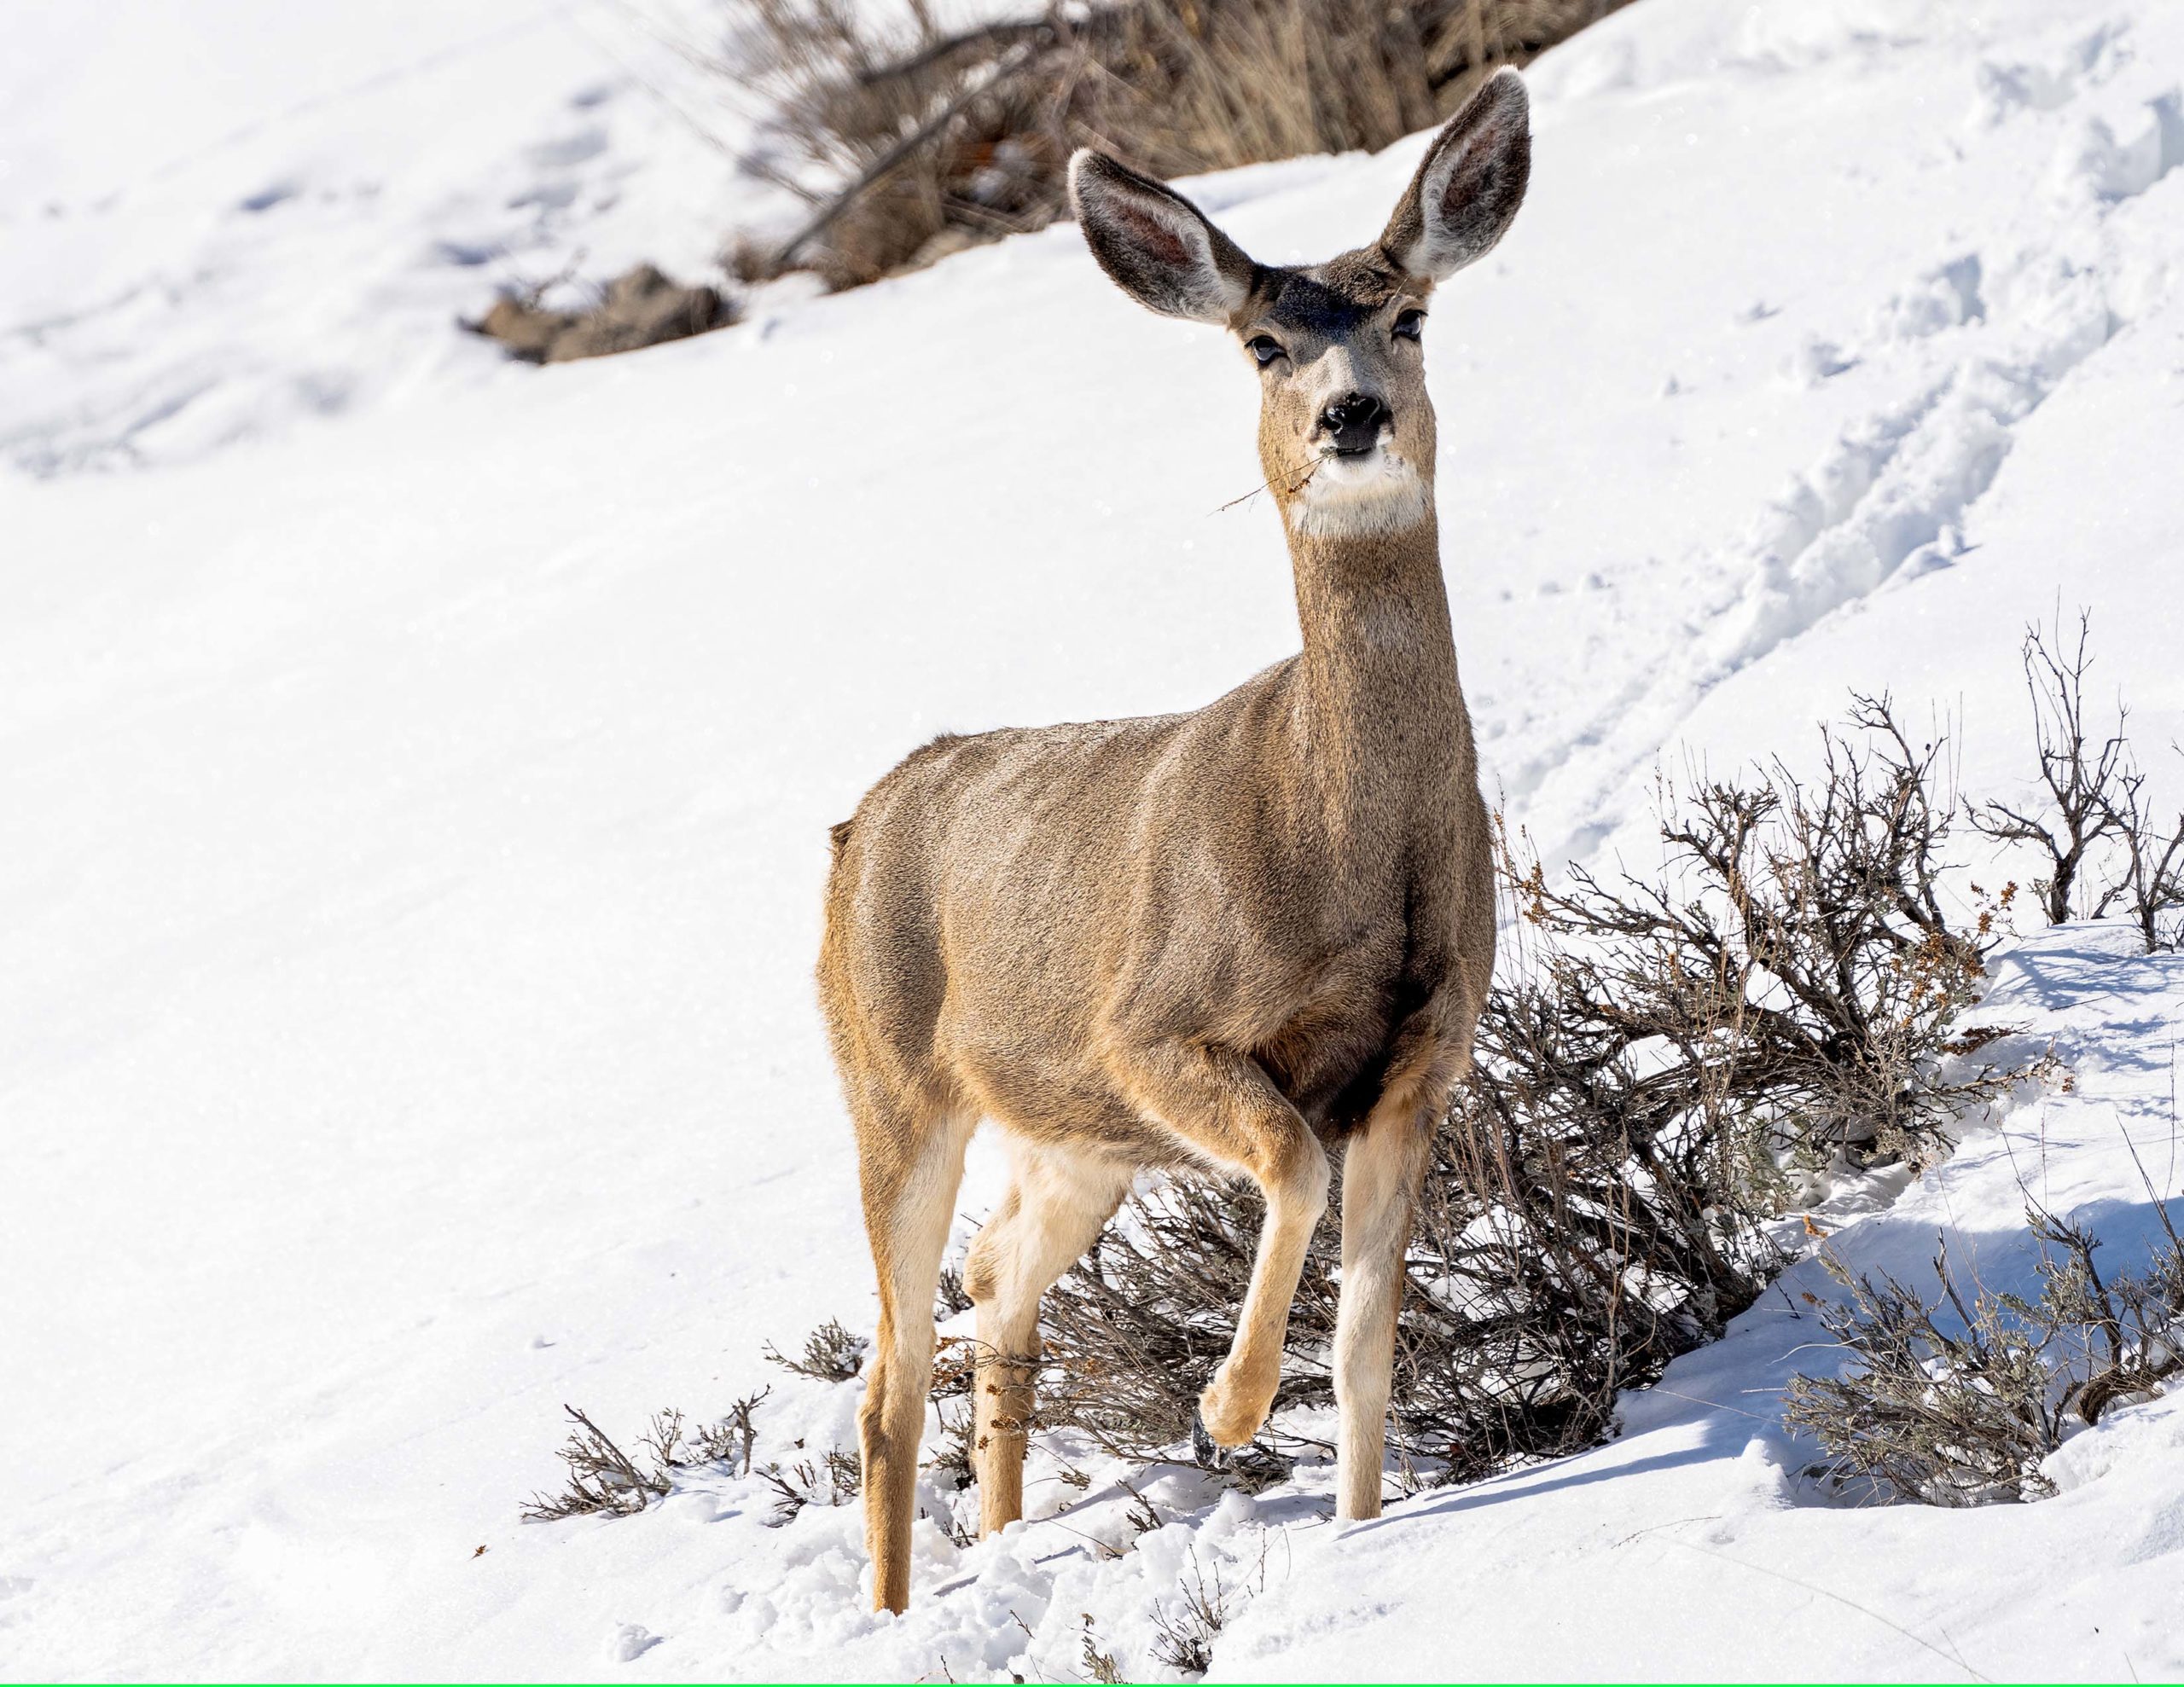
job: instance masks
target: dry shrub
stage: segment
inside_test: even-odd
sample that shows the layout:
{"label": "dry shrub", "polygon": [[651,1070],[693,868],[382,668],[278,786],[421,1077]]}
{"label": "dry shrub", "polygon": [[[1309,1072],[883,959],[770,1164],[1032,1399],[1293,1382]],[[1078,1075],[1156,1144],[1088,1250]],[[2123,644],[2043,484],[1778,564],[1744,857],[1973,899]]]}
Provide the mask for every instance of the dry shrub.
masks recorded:
{"label": "dry shrub", "polygon": [[762,1357],[793,1373],[827,1383],[848,1382],[859,1374],[868,1344],[867,1339],[849,1330],[836,1319],[831,1319],[808,1334],[800,1357],[784,1356],[770,1342],[762,1348]]}
{"label": "dry shrub", "polygon": [[[1933,1261],[1942,1301],[1931,1306],[1893,1277],[1855,1278],[1834,1259],[1822,1255],[1827,1271],[1849,1291],[1849,1301],[1821,1308],[1822,1325],[1858,1356],[1861,1370],[1844,1378],[1793,1377],[1787,1392],[1783,1421],[1818,1440],[1829,1456],[1807,1473],[1870,1499],[1907,1498],[1941,1505],[1969,1505],[2041,1496],[2053,1490],[2036,1466],[2060,1442],[2062,1414],[2042,1354],[2048,1338],[2036,1319],[2019,1317],[2008,1301],[1979,1294],[1967,1305],[1943,1248]],[[1937,1323],[1937,1311],[1955,1314],[1949,1324]]]}
{"label": "dry shrub", "polygon": [[2154,1203],[2167,1237],[2145,1271],[2103,1278],[2094,1256],[2100,1243],[2087,1230],[2035,1206],[2026,1217],[2042,1252],[2038,1301],[1974,1290],[1967,1298],[1943,1247],[1933,1261],[1941,1294],[1930,1303],[1894,1278],[1857,1278],[1826,1255],[1822,1261],[1850,1298],[1821,1310],[1823,1325],[1855,1356],[1856,1369],[1841,1377],[1794,1377],[1787,1390],[1785,1423],[1816,1439],[1827,1456],[1807,1473],[1863,1499],[1963,1506],[2047,1497],[2054,1488],[2038,1466],[2062,1441],[2068,1413],[2091,1425],[2112,1405],[2149,1397],[2184,1364],[2177,1320],[2184,1312],[2184,1253],[2161,1202]]}
{"label": "dry shrub", "polygon": [[[769,1386],[735,1400],[726,1415],[711,1423],[689,1423],[678,1409],[654,1412],[648,1429],[635,1443],[643,1457],[628,1454],[583,1412],[571,1406],[563,1407],[573,1427],[558,1454],[567,1471],[564,1487],[556,1493],[536,1493],[520,1514],[527,1521],[546,1521],[601,1513],[632,1515],[672,1492],[675,1472],[702,1466],[718,1467],[730,1475],[751,1475],[758,1437],[755,1414],[772,1393]],[[790,1522],[806,1504],[840,1505],[856,1496],[861,1487],[861,1462],[857,1453],[829,1450],[785,1469],[776,1463],[760,1467],[757,1473],[775,1492],[774,1526]],[[831,1383],[846,1383],[857,1376],[868,1343],[832,1318],[809,1334],[798,1357],[785,1356],[769,1343],[761,1356],[795,1374]]]}
{"label": "dry shrub", "polygon": [[[1503,844],[1501,870],[1529,936],[1481,1018],[1472,1079],[1454,1099],[1421,1194],[1397,1346],[1391,1444],[1403,1467],[1426,1466],[1421,1480],[1469,1479],[1515,1459],[1573,1452],[1610,1432],[1618,1390],[1645,1383],[1753,1301],[1780,1261],[1761,1222],[1786,1206],[1794,1172],[1838,1161],[1931,1156],[1961,1109],[1999,1096],[2024,1074],[1961,1058],[1994,1035],[1955,1029],[1980,978],[1984,916],[1968,931],[1952,926],[1937,892],[1952,806],[1934,792],[1937,747],[1913,748],[1884,699],[1856,699],[1848,724],[1827,733],[1820,777],[1803,782],[1781,767],[1661,797],[1662,872],[1609,884],[1576,870],[1560,889]],[[1170,1182],[1143,1194],[1049,1296],[1041,1415],[1128,1456],[1158,1457],[1187,1435],[1194,1394],[1228,1350],[1256,1245],[1261,1204],[1251,1189]],[[1330,1404],[1339,1243],[1332,1220],[1315,1235],[1292,1312],[1278,1408]],[[1269,1452],[1246,1477],[1280,1474]]]}
{"label": "dry shrub", "polygon": [[595,1513],[632,1514],[671,1493],[673,1471],[703,1465],[719,1465],[734,1475],[749,1475],[757,1434],[752,1416],[771,1393],[769,1388],[736,1400],[726,1416],[710,1424],[688,1425],[681,1411],[671,1408],[654,1413],[648,1430],[636,1443],[647,1456],[642,1463],[622,1450],[582,1411],[565,1405],[566,1416],[575,1425],[559,1453],[568,1474],[563,1489],[558,1494],[535,1493],[520,1514],[527,1521],[549,1521]]}
{"label": "dry shrub", "polygon": [[1211,1668],[1213,1645],[1231,1616],[1228,1594],[1217,1566],[1210,1581],[1194,1550],[1191,1554],[1191,1580],[1178,1582],[1178,1601],[1173,1609],[1160,1602],[1153,1606],[1154,1655],[1162,1663],[1185,1674],[1202,1676]]}
{"label": "dry shrub", "polygon": [[2032,707],[2040,792],[2034,803],[2018,807],[1995,799],[1966,812],[1974,827],[1995,841],[2035,846],[2047,859],[2046,872],[2033,881],[2051,925],[2105,913],[2118,892],[2080,883],[2100,845],[2117,830],[2117,784],[2129,766],[2123,707],[2118,703],[2113,731],[2100,735],[2088,726],[2085,681],[2093,661],[2088,652],[2089,616],[2082,610],[2074,647],[2065,648],[2059,626],[2046,635],[2036,625],[2027,629],[2021,652]]}
{"label": "dry shrub", "polygon": [[862,1458],[856,1451],[827,1450],[816,1459],[801,1460],[786,1469],[775,1463],[763,1467],[758,1474],[775,1493],[774,1510],[766,1524],[770,1528],[782,1528],[793,1522],[807,1505],[833,1507],[846,1504],[862,1491]]}
{"label": "dry shrub", "polygon": [[[1619,1388],[1651,1380],[1676,1355],[1713,1336],[1764,1287],[1774,1255],[1747,1219],[1733,1155],[1656,1110],[1647,1083],[1614,1060],[1565,1041],[1568,1019],[1547,984],[1498,991],[1479,1029],[1478,1074],[1437,1139],[1408,1258],[1409,1291],[1397,1330],[1391,1441],[1406,1483],[1475,1478],[1515,1459],[1573,1452],[1606,1433]],[[1171,1181],[1142,1193],[1047,1299],[1048,1369],[1040,1398],[1041,1422],[1074,1427],[1123,1456],[1157,1458],[1188,1437],[1195,1393],[1228,1351],[1263,1209],[1252,1188]],[[1288,1324],[1287,1354],[1275,1408],[1330,1406],[1340,1243],[1333,1221],[1316,1232]],[[1228,1467],[1241,1487],[1278,1481],[1306,1437],[1275,1432]]]}
{"label": "dry shrub", "polygon": [[710,1426],[700,1429],[690,1439],[689,1445],[696,1463],[723,1464],[734,1474],[748,1475],[751,1470],[757,1435],[753,1417],[755,1411],[771,1394],[770,1385],[735,1401],[728,1415]]}
{"label": "dry shrub", "polygon": [[2066,644],[2059,616],[2049,629],[2027,626],[2021,656],[2032,713],[2037,775],[2030,802],[1990,801],[1966,811],[1974,828],[1995,841],[2031,849],[2045,868],[2032,882],[2050,924],[2103,917],[2119,907],[2131,917],[2148,954],[2184,946],[2184,811],[2165,833],[2127,737],[2128,706],[2117,698],[2112,728],[2104,731],[2088,722],[2089,612],[2080,610],[2075,640]]}
{"label": "dry shrub", "polygon": [[[990,1361],[978,1342],[962,1337],[944,1337],[939,1342],[930,1392],[941,1431],[937,1448],[923,1464],[937,1482],[961,1493],[974,1482],[975,1387],[978,1374]],[[937,1317],[944,1318],[952,1300],[961,1301],[953,1310],[961,1311],[971,1304],[961,1292],[960,1272],[951,1269],[944,1272],[937,1301]],[[967,1545],[976,1537],[956,1524],[950,1516],[935,1520],[960,1545]]]}
{"label": "dry shrub", "polygon": [[[559,1453],[568,1474],[564,1489],[558,1494],[535,1493],[520,1514],[526,1521],[547,1521],[601,1512],[624,1514],[643,1510],[653,1498],[664,1497],[671,1488],[663,1461],[657,1458],[642,1466],[608,1437],[581,1410],[564,1405],[565,1414],[574,1425]],[[655,1417],[653,1441],[665,1434],[671,1441],[680,1416],[671,1412]]]}
{"label": "dry shrub", "polygon": [[2101,1244],[2089,1231],[2035,1207],[2027,1220],[2042,1249],[2042,1296],[2035,1311],[2046,1327],[2056,1331],[2067,1353],[2061,1371],[2060,1403],[2088,1425],[2095,1425],[2110,1406],[2148,1399],[2160,1392],[2159,1384],[2184,1367],[2184,1332],[2178,1326],[2184,1312],[2184,1249],[2162,1200],[2153,1201],[2167,1245],[2155,1244],[2146,1268],[2104,1280],[2093,1255]]}
{"label": "dry shrub", "polygon": [[746,280],[810,266],[838,287],[860,284],[969,243],[1041,227],[1064,212],[1066,159],[1077,146],[1095,143],[1165,177],[1315,153],[1380,148],[1445,118],[1493,67],[1525,62],[1624,0],[1110,0],[948,33],[922,0],[906,0],[892,28],[850,0],[743,0],[725,61],[778,111],[752,167],[778,180],[818,183],[814,217],[787,246],[743,246],[731,263]]}
{"label": "dry shrub", "polygon": [[2117,902],[2137,928],[2146,954],[2184,949],[2184,809],[2178,811],[2168,832],[2160,832],[2154,808],[2146,791],[2146,776],[2134,767],[2119,781],[2116,805],[2123,857],[2117,879]]}
{"label": "dry shrub", "polygon": [[[1646,1086],[1726,1150],[1745,1141],[1745,1175],[1763,1181],[1768,1155],[1815,1167],[1839,1152],[1859,1164],[1883,1157],[1931,1158],[1962,1110],[2003,1094],[2018,1075],[1985,1068],[1944,1070],[1956,1017],[1978,996],[1995,910],[1959,930],[1941,900],[1953,804],[1937,791],[1939,743],[1914,747],[1885,698],[1855,697],[1844,725],[1823,730],[1820,776],[1806,782],[1780,762],[1745,781],[1696,780],[1688,794],[1664,786],[1658,803],[1669,869],[1649,881],[1624,874],[1612,888],[1573,867],[1563,889],[1550,888],[1536,861],[1516,875],[1523,918],[1554,941],[1543,963],[1575,1043],[1611,1058],[1647,1052]],[[1959,1046],[1967,1050],[1994,1040],[1989,1027]]]}
{"label": "dry shrub", "polygon": [[1105,1687],[1119,1687],[1125,1679],[1112,1651],[1103,1647],[1095,1630],[1093,1615],[1089,1612],[1083,1614],[1083,1628],[1081,1639],[1080,1661],[1085,1679]]}

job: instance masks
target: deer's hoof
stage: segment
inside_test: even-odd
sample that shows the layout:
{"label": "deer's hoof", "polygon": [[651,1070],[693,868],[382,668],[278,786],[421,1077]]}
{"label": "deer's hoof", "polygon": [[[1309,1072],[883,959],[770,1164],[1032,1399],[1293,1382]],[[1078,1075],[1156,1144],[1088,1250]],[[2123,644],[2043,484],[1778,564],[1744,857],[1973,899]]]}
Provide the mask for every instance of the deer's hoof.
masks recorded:
{"label": "deer's hoof", "polygon": [[1205,1436],[1220,1447],[1248,1447],[1267,1418],[1267,1410],[1273,1406],[1273,1377],[1258,1388],[1237,1382],[1227,1366],[1221,1366],[1199,1398],[1196,1420],[1205,1427]]}
{"label": "deer's hoof", "polygon": [[1274,1390],[1270,1384],[1261,1390],[1237,1388],[1224,1366],[1199,1398],[1194,1419],[1207,1441],[1226,1450],[1240,1449],[1250,1444],[1267,1418]]}
{"label": "deer's hoof", "polygon": [[1194,1460],[1202,1469],[1218,1473],[1227,1469],[1232,1457],[1230,1450],[1217,1444],[1208,1430],[1199,1411],[1194,1406],[1191,1425],[1191,1441]]}

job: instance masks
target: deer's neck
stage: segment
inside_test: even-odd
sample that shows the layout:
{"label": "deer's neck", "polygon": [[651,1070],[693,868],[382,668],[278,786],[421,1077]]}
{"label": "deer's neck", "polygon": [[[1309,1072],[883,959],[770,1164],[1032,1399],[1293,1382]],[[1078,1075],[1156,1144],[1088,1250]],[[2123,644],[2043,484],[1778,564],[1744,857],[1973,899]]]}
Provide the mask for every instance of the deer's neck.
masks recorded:
{"label": "deer's neck", "polygon": [[1429,498],[1420,519],[1393,529],[1328,533],[1292,525],[1289,536],[1303,644],[1297,719],[1309,786],[1332,820],[1342,826],[1420,801],[1434,802],[1474,756],[1460,687],[1449,606],[1439,560],[1437,520]]}

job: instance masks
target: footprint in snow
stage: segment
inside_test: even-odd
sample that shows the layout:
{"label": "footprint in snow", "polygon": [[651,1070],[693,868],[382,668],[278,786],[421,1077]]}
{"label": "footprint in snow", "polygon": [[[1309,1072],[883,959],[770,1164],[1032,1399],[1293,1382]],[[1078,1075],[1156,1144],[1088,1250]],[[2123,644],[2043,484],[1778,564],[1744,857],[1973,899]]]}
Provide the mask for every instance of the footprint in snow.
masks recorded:
{"label": "footprint in snow", "polygon": [[2120,119],[2121,130],[2100,116],[2088,116],[2075,133],[2065,137],[2050,165],[2048,185],[2051,198],[2065,206],[2088,197],[2099,202],[2114,204],[2143,194],[2184,160],[2184,90],[2171,90]]}
{"label": "footprint in snow", "polygon": [[1787,364],[1786,372],[1792,381],[1809,387],[1856,368],[1860,360],[1834,341],[1816,336],[1807,336]]}
{"label": "footprint in snow", "polygon": [[1986,60],[1978,65],[1974,72],[1977,96],[1972,115],[1974,124],[1997,125],[2019,111],[2041,112],[2058,109],[2076,97],[2082,83],[2101,80],[2123,61],[2122,41],[2129,27],[2128,20],[2114,19],[2073,41],[2059,54],[2043,61]]}
{"label": "footprint in snow", "polygon": [[640,1624],[623,1624],[616,1626],[609,1634],[606,1651],[609,1661],[626,1663],[633,1661],[659,1642],[661,1638],[653,1634]]}
{"label": "footprint in snow", "polygon": [[586,162],[606,152],[609,143],[606,128],[592,125],[575,133],[526,148],[526,157],[531,164],[543,169],[563,169]]}
{"label": "footprint in snow", "polygon": [[1983,293],[1984,269],[1979,255],[1972,252],[1922,273],[1912,287],[1891,297],[1880,310],[1876,328],[1882,335],[1902,339],[1924,339],[1952,328],[1985,321],[1986,305]]}

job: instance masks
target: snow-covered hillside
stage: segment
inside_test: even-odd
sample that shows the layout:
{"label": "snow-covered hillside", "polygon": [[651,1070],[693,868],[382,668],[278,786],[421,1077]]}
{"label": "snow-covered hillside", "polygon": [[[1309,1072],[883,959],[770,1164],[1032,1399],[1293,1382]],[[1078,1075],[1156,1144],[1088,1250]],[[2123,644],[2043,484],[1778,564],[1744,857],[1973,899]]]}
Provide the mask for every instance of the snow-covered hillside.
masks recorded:
{"label": "snow-covered hillside", "polygon": [[[1337,1534],[1321,1470],[1252,1501],[1172,1470],[1142,1486],[1163,1524],[1132,1550],[1116,1471],[1034,1491],[1039,1521],[966,1551],[928,1528],[910,1615],[868,1615],[855,1505],[770,1531],[751,1483],[708,1477],[639,1518],[520,1526],[520,1500],[553,1479],[563,1400],[632,1433],[663,1404],[712,1416],[768,1378],[758,1348],[872,1306],[850,1146],[810,990],[827,827],[899,753],[935,731],[1194,707],[1293,645],[1281,537],[1255,484],[1254,386],[1233,345],[1129,305],[1063,226],[828,299],[779,288],[730,332],[590,365],[513,368],[450,326],[502,280],[652,258],[694,275],[745,188],[684,120],[694,99],[622,9],[485,0],[346,12],[223,3],[42,8],[0,61],[0,1674],[45,1676],[1080,1677],[1086,1622],[1127,1676],[1158,1675],[1153,1613],[1207,1576],[1231,1606],[1215,1675],[2184,1675],[2184,1419],[2171,1400],[2121,1412],[2055,1455],[2057,1499],[1980,1512],[1833,1509],[1798,1478],[1772,1389],[1827,1359],[1794,1293],[1829,1289],[1814,1265],[1627,1408],[1624,1438],[1584,1458],[1414,1501]],[[2000,790],[2028,771],[2015,641],[2025,621],[2092,606],[2102,684],[2129,691],[2135,737],[2173,795],[2184,728],[2184,11],[2164,0],[1641,0],[1536,64],[1534,188],[1510,239],[1438,300],[1430,334],[1447,574],[1490,779],[1552,856],[1642,849],[1648,772],[1660,756],[1796,752],[1854,684],[1953,724],[1966,790]],[[1844,1260],[1915,1273],[1944,1227],[2004,1286],[2027,1273],[2018,1178],[2101,1219],[2122,1257],[2152,1223],[2123,1133],[2167,1174],[2184,976],[2078,927],[2016,951],[1995,989],[2078,1077],[1994,1122],[1884,1212],[1820,1215]],[[1297,160],[1194,184],[1244,245],[1273,261],[1326,254],[1376,232],[1423,142],[1374,158]],[[773,1447],[848,1441],[857,1392],[774,1377]]]}

